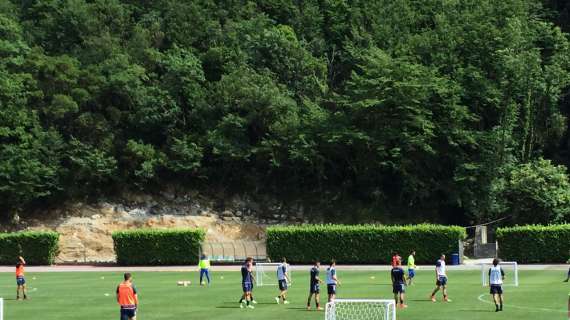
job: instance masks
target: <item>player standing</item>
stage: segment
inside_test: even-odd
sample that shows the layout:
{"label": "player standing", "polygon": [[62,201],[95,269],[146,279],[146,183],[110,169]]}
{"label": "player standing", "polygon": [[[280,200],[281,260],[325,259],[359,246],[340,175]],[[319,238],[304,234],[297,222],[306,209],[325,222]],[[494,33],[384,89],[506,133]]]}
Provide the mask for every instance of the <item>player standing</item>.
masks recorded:
{"label": "player standing", "polygon": [[311,310],[311,299],[314,294],[316,306],[316,310],[323,310],[320,306],[320,284],[322,281],[319,276],[320,270],[320,263],[317,259],[311,269],[310,274],[310,293],[307,302],[307,310]]}
{"label": "player standing", "polygon": [[25,278],[24,273],[24,267],[26,263],[23,257],[20,256],[16,265],[16,271],[17,293],[17,300],[20,300],[20,291],[21,291],[23,295],[23,299],[26,300],[27,298],[27,291]]}
{"label": "player standing", "polygon": [[416,253],[414,249],[410,254],[407,261],[408,273],[408,285],[412,285],[413,279],[415,276],[415,271],[416,267],[415,262],[415,255]]}
{"label": "player standing", "polygon": [[124,273],[124,281],[119,284],[116,291],[117,301],[120,306],[120,320],[136,320],[136,314],[138,305],[138,301],[137,290],[132,282],[132,275],[129,273]]}
{"label": "player standing", "polygon": [[287,301],[287,297],[288,283],[290,283],[290,280],[288,274],[288,268],[287,264],[286,259],[285,257],[282,258],[282,262],[277,268],[277,274],[278,284],[280,292],[278,296],[275,299],[278,305],[280,303],[280,299],[284,300],[283,301],[283,304],[289,304],[289,301]]}
{"label": "player standing", "polygon": [[391,261],[391,266],[393,267],[397,266],[397,261],[402,259],[401,258],[401,257],[397,251],[394,251],[393,254]]}
{"label": "player standing", "polygon": [[444,302],[451,302],[448,298],[447,291],[447,281],[448,281],[446,273],[445,255],[441,253],[440,259],[436,262],[436,266],[435,270],[436,274],[436,287],[432,293],[431,298],[432,302],[436,302],[436,299],[435,295],[441,288],[443,293]]}
{"label": "player standing", "polygon": [[243,295],[239,302],[240,308],[244,308],[243,303],[245,299],[247,309],[248,308],[253,309],[255,308],[250,303],[253,301],[252,294],[254,277],[252,273],[253,265],[253,258],[249,257],[245,260],[245,264],[241,267]]}
{"label": "player standing", "polygon": [[336,289],[337,285],[340,285],[340,282],[337,277],[336,272],[336,264],[335,260],[332,260],[330,264],[329,268],[327,268],[327,284],[328,302],[332,302],[335,300],[336,296]]}
{"label": "player standing", "polygon": [[396,302],[396,305],[403,309],[408,307],[404,302],[405,290],[405,282],[406,284],[405,275],[405,271],[402,269],[400,260],[398,260],[395,267],[392,268],[391,272],[391,276],[393,288],[394,298]]}
{"label": "player standing", "polygon": [[210,266],[210,261],[206,255],[202,255],[199,262],[200,276],[200,284],[202,287],[205,283],[203,281],[203,277],[205,276],[207,280],[208,284],[209,287],[210,285],[210,276],[209,272]]}
{"label": "player standing", "polygon": [[493,261],[493,266],[489,270],[489,274],[490,294],[491,294],[496,307],[495,312],[503,311],[503,292],[502,285],[505,278],[505,274],[503,269],[499,265],[499,260],[495,258]]}

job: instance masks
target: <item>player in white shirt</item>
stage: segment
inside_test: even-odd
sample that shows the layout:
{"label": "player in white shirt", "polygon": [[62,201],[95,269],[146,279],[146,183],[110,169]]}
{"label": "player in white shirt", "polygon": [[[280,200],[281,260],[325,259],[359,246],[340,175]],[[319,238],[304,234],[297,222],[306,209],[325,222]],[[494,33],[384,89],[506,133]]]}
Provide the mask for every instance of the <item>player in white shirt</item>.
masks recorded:
{"label": "player in white shirt", "polygon": [[505,274],[503,270],[499,265],[499,260],[494,258],[493,262],[493,266],[489,270],[489,274],[490,294],[491,294],[496,307],[496,312],[503,311],[503,292],[502,285],[505,278]]}
{"label": "player in white shirt", "polygon": [[440,259],[436,263],[435,274],[436,272],[436,286],[431,295],[432,302],[436,302],[436,298],[435,296],[438,291],[442,288],[444,302],[452,302],[448,299],[447,290],[447,282],[448,280],[446,272],[445,255],[441,253]]}
{"label": "player in white shirt", "polygon": [[280,303],[280,299],[284,300],[283,301],[283,304],[289,304],[289,301],[287,301],[287,295],[288,285],[290,281],[288,274],[288,267],[287,263],[286,258],[282,258],[282,262],[277,268],[277,274],[278,284],[280,292],[278,296],[275,299],[278,305]]}
{"label": "player in white shirt", "polygon": [[328,302],[332,302],[335,300],[336,296],[336,289],[337,285],[340,285],[340,282],[337,277],[336,272],[336,261],[332,260],[329,268],[327,268],[326,272],[327,276],[326,278],[327,282]]}

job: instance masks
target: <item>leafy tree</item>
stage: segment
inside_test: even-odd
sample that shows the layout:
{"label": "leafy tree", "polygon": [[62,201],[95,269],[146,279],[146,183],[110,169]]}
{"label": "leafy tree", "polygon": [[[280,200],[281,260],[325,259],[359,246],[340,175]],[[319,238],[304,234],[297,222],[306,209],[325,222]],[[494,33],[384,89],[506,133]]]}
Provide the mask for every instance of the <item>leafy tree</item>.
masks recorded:
{"label": "leafy tree", "polygon": [[508,213],[513,214],[515,218],[513,219],[519,224],[533,224],[566,223],[570,220],[570,184],[566,167],[553,165],[550,160],[539,159],[532,162],[520,165],[511,172],[504,192],[505,197],[508,199]]}

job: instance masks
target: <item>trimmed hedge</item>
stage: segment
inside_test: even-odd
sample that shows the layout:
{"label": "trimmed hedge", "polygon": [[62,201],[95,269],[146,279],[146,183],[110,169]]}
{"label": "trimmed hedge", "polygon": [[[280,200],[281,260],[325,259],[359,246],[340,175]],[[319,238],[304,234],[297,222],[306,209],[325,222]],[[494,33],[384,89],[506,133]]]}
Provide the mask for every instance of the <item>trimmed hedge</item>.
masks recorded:
{"label": "trimmed hedge", "polygon": [[167,230],[145,229],[137,229],[139,230],[119,231],[112,234],[117,263],[121,265],[192,265],[197,263],[201,243],[205,237],[205,231],[200,229],[182,230]]}
{"label": "trimmed hedge", "polygon": [[5,233],[0,233],[0,264],[5,265],[15,265],[18,260],[18,256],[23,256],[29,265],[50,265],[54,263],[58,251],[59,235],[57,232],[43,231],[25,231],[27,232]]}
{"label": "trimmed hedge", "polygon": [[267,232],[267,253],[272,260],[277,261],[282,257],[293,263],[311,263],[315,258],[325,262],[335,259],[340,263],[367,264],[389,264],[393,251],[397,251],[406,261],[408,253],[416,249],[416,263],[429,264],[434,263],[442,252],[448,255],[458,252],[458,241],[466,238],[465,228],[455,226],[425,225],[395,226],[369,225],[312,225],[268,227]]}
{"label": "trimmed hedge", "polygon": [[500,228],[496,230],[496,235],[499,246],[499,256],[505,260],[517,261],[519,263],[562,263],[566,262],[570,254],[570,223],[563,225],[555,225],[545,226],[537,225],[519,226],[507,228]]}

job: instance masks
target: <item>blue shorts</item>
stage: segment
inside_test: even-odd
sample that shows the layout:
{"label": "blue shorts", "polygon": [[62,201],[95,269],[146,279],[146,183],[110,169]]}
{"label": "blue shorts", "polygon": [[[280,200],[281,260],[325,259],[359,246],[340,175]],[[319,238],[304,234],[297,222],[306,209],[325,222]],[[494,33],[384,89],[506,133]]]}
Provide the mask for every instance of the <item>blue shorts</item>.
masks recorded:
{"label": "blue shorts", "polygon": [[242,286],[243,292],[251,292],[253,289],[253,284],[251,283],[242,283]]}
{"label": "blue shorts", "polygon": [[278,285],[279,285],[279,289],[282,291],[284,291],[288,289],[287,281],[285,280],[279,280]]}
{"label": "blue shorts", "polygon": [[327,287],[327,291],[329,295],[336,294],[336,284],[328,284]]}
{"label": "blue shorts", "polygon": [[400,284],[393,284],[393,292],[394,294],[401,293],[405,293],[406,285],[402,283],[398,283]]}
{"label": "blue shorts", "polygon": [[415,276],[415,269],[410,269],[409,268],[408,273],[409,278],[414,278]]}
{"label": "blue shorts", "polygon": [[310,287],[310,293],[313,294],[319,294],[320,292],[320,284],[318,283],[314,284],[311,284]]}
{"label": "blue shorts", "polygon": [[439,286],[446,286],[447,284],[447,277],[443,276],[440,276],[436,282],[436,285]]}
{"label": "blue shorts", "polygon": [[15,280],[17,280],[17,284],[18,286],[22,286],[26,284],[25,278],[23,277],[19,277]]}
{"label": "blue shorts", "polygon": [[503,292],[502,285],[490,285],[490,294],[503,294]]}
{"label": "blue shorts", "polygon": [[121,309],[120,312],[120,320],[130,320],[130,319],[135,317],[136,315],[136,309]]}

